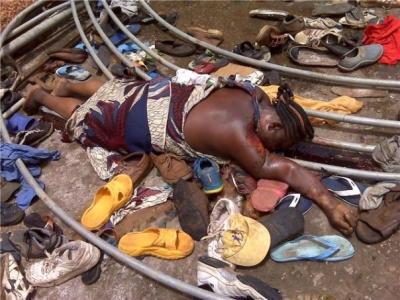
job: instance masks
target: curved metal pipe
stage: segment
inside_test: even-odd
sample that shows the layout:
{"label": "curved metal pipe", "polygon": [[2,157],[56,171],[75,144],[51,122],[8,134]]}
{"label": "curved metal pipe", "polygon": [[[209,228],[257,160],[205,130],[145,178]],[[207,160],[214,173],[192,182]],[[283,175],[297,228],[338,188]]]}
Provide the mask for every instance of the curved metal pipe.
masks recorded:
{"label": "curved metal pipe", "polygon": [[17,51],[30,42],[35,40],[39,36],[49,31],[52,27],[62,23],[69,19],[71,13],[71,9],[68,9],[58,14],[57,14],[35,26],[30,30],[25,32],[15,39],[6,44],[0,51],[0,58],[8,54],[12,54]]}
{"label": "curved metal pipe", "polygon": [[364,125],[381,127],[394,128],[400,128],[400,121],[391,120],[383,119],[377,119],[365,117],[356,116],[352,115],[344,115],[333,113],[321,111],[305,109],[305,110],[309,116],[341,122]]}
{"label": "curved metal pipe", "polygon": [[175,71],[179,69],[179,67],[165,59],[153,51],[149,48],[131,33],[118,18],[113,12],[110,8],[108,4],[105,0],[101,0],[103,4],[105,10],[114,22],[120,29],[122,31],[142,49],[148,54],[162,64],[167,67]]}
{"label": "curved metal pipe", "polygon": [[362,144],[356,143],[346,142],[329,139],[324,138],[320,137],[314,137],[311,143],[315,143],[321,145],[330,146],[343,149],[361,152],[371,153],[374,150],[375,146],[373,145]]}
{"label": "curved metal pipe", "polygon": [[[95,16],[94,15],[89,3],[89,0],[84,0],[84,4],[88,14],[95,28],[99,34],[100,36],[108,47],[127,67],[132,67],[132,62],[127,59],[123,54],[121,54],[104,32],[101,27],[98,23]],[[149,80],[152,78],[151,77],[147,75],[144,71],[137,67],[135,67],[135,71],[139,76],[145,80]]]}
{"label": "curved metal pipe", "polygon": [[75,4],[75,0],[70,0],[73,18],[77,28],[82,40],[86,47],[89,52],[89,53],[95,62],[106,76],[109,79],[113,79],[114,77],[104,64],[101,61],[97,55],[95,51],[88,40],[84,32],[78,17]]}
{"label": "curved metal pipe", "polygon": [[[95,245],[114,258],[125,265],[161,283],[172,288],[201,299],[228,299],[215,294],[193,286],[187,283],[165,274],[145,265],[136,259],[121,252],[115,247],[111,245],[94,234],[88,231],[78,222],[73,219],[48,196],[45,192],[37,183],[26,167],[22,160],[18,159],[16,163],[19,170],[26,180],[49,209],[66,224],[89,242]],[[0,116],[0,121],[1,133],[6,143],[10,143],[10,139],[2,116]]]}
{"label": "curved metal pipe", "polygon": [[11,21],[4,29],[1,33],[0,36],[0,48],[2,47],[6,37],[8,36],[11,31],[23,21],[26,16],[34,10],[46,4],[47,0],[38,0],[27,7],[15,16]]}
{"label": "curved metal pipe", "polygon": [[143,0],[138,0],[143,8],[162,25],[181,38],[203,47],[217,53],[246,64],[260,68],[275,70],[284,73],[289,76],[313,79],[312,80],[338,83],[346,85],[364,86],[373,87],[400,88],[400,81],[394,80],[369,79],[361,78],[357,78],[346,76],[330,75],[288,67],[260,61],[239,55],[212,45],[208,43],[199,40],[185,33],[167,22],[162,18]]}
{"label": "curved metal pipe", "polygon": [[[112,256],[119,261],[132,269],[141,273],[150,278],[170,287],[200,299],[228,299],[216,294],[193,286],[187,283],[153,269],[149,267],[137,260],[121,252],[116,248],[103,240],[96,235],[88,231],[72,218],[51,199],[37,183],[36,181],[21,159],[17,159],[16,164],[21,173],[40,198],[50,210],[66,224],[83,237],[101,249],[106,253]],[[74,0],[71,0],[71,6],[75,22],[83,40],[87,40],[78,20]],[[6,142],[10,143],[10,138],[2,116],[0,113],[0,128],[1,134]],[[89,43],[85,44],[87,48],[93,51]],[[94,52],[93,58],[98,58]],[[2,35],[6,38],[7,35]]]}
{"label": "curved metal pipe", "polygon": [[369,171],[359,170],[348,168],[319,163],[305,161],[297,159],[290,159],[293,161],[307,168],[318,171],[323,171],[325,170],[332,173],[344,176],[348,176],[376,181],[400,181],[400,173],[392,173]]}
{"label": "curved metal pipe", "polygon": [[11,33],[7,36],[7,40],[9,40],[27,29],[41,21],[43,19],[55,12],[64,9],[70,5],[68,2],[64,2],[54,7],[44,11],[30,20],[24,23],[10,32]]}

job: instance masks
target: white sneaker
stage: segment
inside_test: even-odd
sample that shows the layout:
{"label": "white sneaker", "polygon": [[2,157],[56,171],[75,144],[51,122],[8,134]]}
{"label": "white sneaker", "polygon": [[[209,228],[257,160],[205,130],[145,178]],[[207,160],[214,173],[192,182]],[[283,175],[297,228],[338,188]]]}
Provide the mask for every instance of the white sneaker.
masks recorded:
{"label": "white sneaker", "polygon": [[226,263],[210,257],[205,256],[201,256],[198,261],[197,274],[198,286],[208,285],[215,293],[223,296],[239,298],[237,297],[250,297],[256,300],[277,300],[282,299],[280,292],[262,281],[254,277],[235,273]]}
{"label": "white sneaker", "polygon": [[210,215],[210,222],[207,231],[207,236],[201,239],[213,239],[209,242],[208,249],[208,256],[215,258],[224,262],[230,265],[232,264],[223,259],[222,254],[222,241],[219,235],[224,231],[229,228],[229,224],[228,220],[231,215],[240,212],[238,206],[231,200],[227,198],[220,198],[215,205]]}
{"label": "white sneaker", "polygon": [[13,256],[9,253],[4,253],[1,257],[1,294],[1,299],[14,300],[23,300],[28,298],[29,294],[33,291],[33,287],[26,281],[17,264]]}
{"label": "white sneaker", "polygon": [[26,278],[33,286],[48,287],[54,286],[62,283],[85,272],[93,267],[98,261],[100,257],[100,251],[94,246],[88,243],[81,241],[74,241],[67,243],[56,249],[53,252],[48,258],[30,264],[26,269]]}

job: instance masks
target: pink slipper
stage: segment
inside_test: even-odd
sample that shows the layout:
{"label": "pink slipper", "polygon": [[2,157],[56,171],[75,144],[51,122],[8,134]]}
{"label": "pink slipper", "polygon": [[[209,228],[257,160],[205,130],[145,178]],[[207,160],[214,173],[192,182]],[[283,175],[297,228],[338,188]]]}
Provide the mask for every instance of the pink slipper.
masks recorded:
{"label": "pink slipper", "polygon": [[278,202],[286,193],[288,188],[287,184],[279,181],[262,179],[257,182],[257,189],[252,192],[250,196],[250,200],[253,207],[257,210],[263,212],[268,212],[272,210],[276,206]]}

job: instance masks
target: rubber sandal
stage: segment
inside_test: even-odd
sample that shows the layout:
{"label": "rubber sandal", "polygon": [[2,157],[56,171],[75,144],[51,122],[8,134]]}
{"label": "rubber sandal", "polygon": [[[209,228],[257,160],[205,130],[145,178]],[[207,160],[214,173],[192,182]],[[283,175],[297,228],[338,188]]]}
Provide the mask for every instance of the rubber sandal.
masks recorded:
{"label": "rubber sandal", "polygon": [[322,178],[321,180],[324,185],[333,193],[338,196],[338,198],[342,200],[348,204],[353,206],[358,207],[361,196],[364,191],[367,187],[360,183],[355,182],[349,178],[341,176],[331,175],[332,176]]}
{"label": "rubber sandal", "polygon": [[257,188],[251,193],[250,197],[250,201],[253,207],[258,211],[264,212],[268,212],[272,210],[276,206],[278,202],[286,193],[288,188],[287,184],[279,181],[262,179],[257,182]]}
{"label": "rubber sandal", "polygon": [[156,41],[155,44],[155,48],[160,51],[166,54],[173,56],[180,57],[184,57],[189,56],[195,53],[196,49],[196,46],[189,44],[188,44],[173,40],[166,40],[162,41]]}
{"label": "rubber sandal", "polygon": [[[125,33],[124,34],[121,30],[110,37],[111,42],[115,45],[117,46],[118,45],[129,38],[128,37]],[[137,24],[130,24],[132,25],[127,25],[126,27],[131,33],[135,35],[136,34],[140,31],[141,27],[141,25]]]}
{"label": "rubber sandal", "polygon": [[82,225],[89,230],[96,230],[108,222],[113,212],[124,206],[131,198],[133,191],[133,184],[130,176],[123,174],[119,174],[111,179],[108,183],[97,191],[90,207],[83,213],[81,220]]}
{"label": "rubber sandal", "polygon": [[303,234],[304,230],[304,217],[299,211],[294,208],[283,208],[274,212],[274,213],[266,215],[260,218],[259,222],[265,226],[270,234],[271,240],[270,249],[273,249],[283,243],[294,239],[299,236]]}
{"label": "rubber sandal", "polygon": [[388,201],[387,194],[392,193],[390,192],[386,194],[384,199],[381,205],[376,209],[360,212],[359,219],[356,228],[356,234],[359,239],[365,243],[369,244],[373,244],[381,242],[388,238],[397,231],[400,227],[400,196],[397,196],[397,200],[392,201]]}
{"label": "rubber sandal", "polygon": [[305,46],[295,46],[288,49],[288,54],[291,59],[296,63],[300,65],[307,66],[316,66],[331,67],[335,67],[338,65],[339,59],[331,53],[329,51],[317,49],[311,47]]}
{"label": "rubber sandal", "polygon": [[309,235],[304,235],[292,241],[290,241],[274,249],[271,253],[271,259],[277,262],[287,262],[304,260],[319,261],[325,261],[336,253],[340,250],[337,244],[326,240],[322,237],[318,237]]}
{"label": "rubber sandal", "polygon": [[341,261],[349,259],[355,255],[355,250],[352,244],[346,239],[340,236],[336,235],[325,235],[320,238],[328,242],[336,245],[339,247],[339,251],[335,253],[331,256],[323,260],[325,261],[332,262]]}
{"label": "rubber sandal", "polygon": [[312,206],[312,201],[298,193],[293,193],[287,195],[280,199],[275,209],[279,210],[283,208],[290,208],[288,207],[294,208],[301,212],[304,215],[311,210]]}
{"label": "rubber sandal", "polygon": [[80,66],[74,65],[66,65],[56,70],[56,74],[61,77],[67,78],[68,79],[72,79],[81,81],[85,80],[91,76],[91,75],[87,70]]}
{"label": "rubber sandal", "polygon": [[286,18],[289,13],[285,11],[280,10],[264,9],[254,9],[256,10],[252,10],[249,12],[249,16],[255,18],[268,19],[281,21]]}
{"label": "rubber sandal", "polygon": [[118,249],[123,252],[129,255],[134,256],[150,255],[166,259],[178,259],[186,257],[193,251],[194,243],[191,237],[183,231],[175,229],[149,228],[141,232],[132,232],[125,235],[121,238],[118,244]]}
{"label": "rubber sandal", "polygon": [[119,52],[123,54],[127,52],[136,52],[141,51],[141,49],[136,43],[130,42],[131,43],[126,43],[120,44],[117,48]]}

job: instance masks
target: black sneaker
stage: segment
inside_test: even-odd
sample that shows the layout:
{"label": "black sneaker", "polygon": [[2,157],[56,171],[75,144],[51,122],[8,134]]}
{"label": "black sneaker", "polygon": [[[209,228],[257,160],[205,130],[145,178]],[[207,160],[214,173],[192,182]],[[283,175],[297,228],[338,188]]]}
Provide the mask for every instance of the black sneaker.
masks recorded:
{"label": "black sneaker", "polygon": [[52,134],[54,130],[53,124],[51,123],[40,120],[38,123],[28,130],[24,131],[21,131],[17,133],[14,139],[14,143],[22,144],[27,145],[33,146],[38,144],[39,143],[44,140]]}
{"label": "black sneaker", "polygon": [[1,218],[0,223],[1,226],[9,226],[14,225],[20,223],[23,219],[25,215],[24,210],[18,207],[18,205],[14,202],[12,203],[0,203]]}

